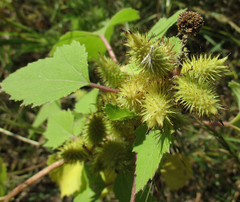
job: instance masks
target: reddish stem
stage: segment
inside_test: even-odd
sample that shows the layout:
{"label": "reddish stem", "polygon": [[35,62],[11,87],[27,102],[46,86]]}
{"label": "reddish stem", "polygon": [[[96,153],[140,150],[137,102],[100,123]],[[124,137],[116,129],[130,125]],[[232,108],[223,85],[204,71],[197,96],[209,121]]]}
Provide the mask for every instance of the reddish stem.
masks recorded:
{"label": "reddish stem", "polygon": [[119,90],[104,86],[98,85],[99,84],[89,83],[88,86],[90,87],[97,88],[104,91],[115,93],[119,93],[120,91]]}
{"label": "reddish stem", "polygon": [[[130,202],[135,202],[136,194],[136,175],[134,172],[134,176],[132,189]],[[137,157],[137,153],[135,153],[135,163],[134,167],[135,165],[134,171],[136,171],[136,165]]]}
{"label": "reddish stem", "polygon": [[111,46],[105,37],[106,36],[100,35],[99,37],[101,38],[105,45],[107,49],[109,54],[113,61],[115,61],[117,64],[118,62],[116,58],[115,54],[112,49]]}

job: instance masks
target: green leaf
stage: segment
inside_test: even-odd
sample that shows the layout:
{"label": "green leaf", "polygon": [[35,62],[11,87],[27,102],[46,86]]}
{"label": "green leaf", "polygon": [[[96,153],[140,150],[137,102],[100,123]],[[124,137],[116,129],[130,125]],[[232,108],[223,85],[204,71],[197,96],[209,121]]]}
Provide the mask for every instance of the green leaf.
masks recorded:
{"label": "green leaf", "polygon": [[69,139],[73,134],[73,130],[74,118],[71,112],[72,111],[60,111],[60,112],[52,114],[49,118],[48,120],[47,129],[45,133],[44,134],[48,141],[44,146],[48,147],[52,147],[55,148],[59,146],[65,141]]}
{"label": "green leaf", "polygon": [[138,116],[134,113],[135,112],[130,111],[126,108],[121,108],[116,105],[110,104],[112,103],[107,103],[104,109],[104,111],[107,115],[109,119],[114,120],[119,120],[130,119],[136,117]]}
{"label": "green leaf", "polygon": [[4,196],[5,194],[5,186],[4,184],[7,177],[7,169],[1,157],[0,158],[0,196]]}
{"label": "green leaf", "polygon": [[[82,191],[81,188],[82,187],[86,187],[86,182],[83,180],[82,179],[84,176],[83,168],[83,164],[78,162],[77,163],[71,164],[65,164],[58,168],[50,172],[50,175],[51,179],[59,185],[61,192],[61,197],[68,196],[72,194],[77,191]],[[50,165],[56,161],[56,154],[55,154],[48,156],[47,164]]]}
{"label": "green leaf", "polygon": [[152,179],[159,165],[161,159],[164,153],[169,152],[171,134],[169,129],[165,128],[163,133],[158,130],[154,131],[150,131],[149,134],[145,135],[147,130],[147,126],[145,125],[141,126],[135,131],[136,137],[133,150],[137,153],[136,170],[135,172],[136,176],[136,194],[139,190],[143,189],[149,179]]}
{"label": "green leaf", "polygon": [[87,189],[83,191],[84,192],[78,194],[74,199],[73,201],[76,202],[88,202],[92,201],[92,197],[94,196],[94,193],[90,187],[87,187]]}
{"label": "green leaf", "polygon": [[163,165],[161,171],[163,178],[164,176],[165,181],[169,188],[173,190],[177,190],[181,188],[185,185],[186,181],[190,179],[192,176],[192,170],[191,165],[185,154],[182,153],[181,156],[179,154],[171,155],[166,155],[166,159],[165,157],[164,160]]}
{"label": "green leaf", "polygon": [[73,31],[71,32],[67,32],[65,35],[61,36],[60,40],[56,43],[50,53],[50,55],[53,55],[58,47],[59,47],[65,44],[71,44],[72,42],[73,41],[77,41],[81,43],[79,44],[84,44],[88,53],[88,59],[97,58],[98,58],[99,54],[104,54],[106,51],[107,50],[101,38],[96,34],[90,32],[82,31]]}
{"label": "green leaf", "polygon": [[177,53],[181,53],[181,48],[182,44],[181,40],[177,37],[170,37],[169,39],[169,43],[170,45],[174,45],[172,51],[176,52]]}
{"label": "green leaf", "polygon": [[148,34],[150,37],[153,33],[154,35],[155,36],[156,36],[160,38],[163,37],[166,32],[172,25],[176,23],[178,18],[179,14],[187,10],[188,9],[183,9],[178,11],[173,15],[167,19],[165,18],[161,18],[151,29]]}
{"label": "green leaf", "polygon": [[35,119],[32,125],[34,127],[39,127],[43,122],[47,120],[48,117],[52,114],[57,112],[61,110],[61,104],[59,100],[55,101],[51,103],[48,103],[42,106],[35,118]]}
{"label": "green leaf", "polygon": [[130,201],[132,189],[133,183],[133,174],[135,173],[119,173],[116,178],[114,182],[113,190],[115,194],[115,196],[119,201],[120,202],[126,202]]}
{"label": "green leaf", "polygon": [[73,135],[77,136],[80,135],[81,131],[82,133],[82,129],[83,129],[85,124],[86,118],[85,116],[82,116],[78,118],[74,121],[73,130]]}
{"label": "green leaf", "polygon": [[128,8],[122,10],[115,14],[107,24],[102,28],[101,29],[94,32],[93,33],[84,31],[77,31],[69,32],[62,36],[58,42],[56,43],[50,53],[51,56],[55,52],[57,47],[61,46],[64,44],[69,44],[74,40],[80,42],[81,44],[85,44],[86,50],[88,53],[88,59],[90,60],[93,58],[98,58],[100,52],[100,54],[104,54],[105,53],[107,49],[104,44],[101,38],[99,38],[99,34],[105,36],[109,43],[112,35],[113,29],[115,25],[135,20],[139,19],[138,11],[135,10],[130,8]]}
{"label": "green leaf", "polygon": [[124,9],[115,14],[111,19],[108,24],[107,24],[101,29],[95,32],[96,33],[100,35],[103,34],[110,43],[110,41],[112,35],[113,29],[115,25],[136,20],[140,18],[138,13],[139,12],[131,8],[127,8],[125,9]]}
{"label": "green leaf", "polygon": [[59,48],[58,48],[56,52],[52,58],[41,59],[36,62],[30,63],[25,67],[20,69],[5,79],[2,83],[2,89],[11,95],[11,99],[18,100],[23,100],[23,104],[28,105],[33,103],[33,107],[36,106],[41,105],[48,102],[52,102],[65,96],[88,84],[89,82],[88,71],[87,56],[84,45],[81,46],[78,42],[74,41],[71,45],[65,45]]}
{"label": "green leaf", "polygon": [[149,186],[147,186],[143,189],[145,190],[141,190],[137,193],[135,202],[155,202],[156,200],[152,195],[152,188]]}
{"label": "green leaf", "polygon": [[106,186],[106,185],[99,173],[94,173],[92,168],[90,164],[85,163],[84,165],[84,169],[88,180],[88,184],[92,191],[95,193],[94,198],[95,200],[98,199],[101,194],[101,193]]}
{"label": "green leaf", "polygon": [[75,105],[75,111],[79,113],[87,114],[91,112],[95,112],[97,110],[96,103],[99,90],[100,89],[95,88],[92,90],[87,94],[82,97]]}
{"label": "green leaf", "polygon": [[233,94],[236,99],[238,104],[238,108],[240,109],[240,84],[234,81],[229,82],[228,84],[231,89]]}

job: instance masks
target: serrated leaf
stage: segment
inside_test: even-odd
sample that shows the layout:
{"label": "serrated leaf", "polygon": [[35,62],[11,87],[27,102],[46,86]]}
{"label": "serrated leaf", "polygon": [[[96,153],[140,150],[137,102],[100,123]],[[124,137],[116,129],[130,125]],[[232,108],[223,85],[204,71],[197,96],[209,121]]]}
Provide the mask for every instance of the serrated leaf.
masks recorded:
{"label": "serrated leaf", "polygon": [[143,189],[149,179],[152,179],[159,165],[161,159],[164,153],[169,152],[170,140],[171,135],[169,130],[165,127],[164,132],[160,132],[159,130],[151,131],[146,136],[147,127],[145,124],[144,126],[140,126],[135,132],[136,136],[136,138],[134,142],[134,146],[133,151],[137,153],[136,170],[135,172],[136,176],[136,193],[142,189]]}
{"label": "serrated leaf", "polygon": [[77,41],[73,41],[71,45],[66,45],[59,47],[52,58],[41,59],[36,62],[30,63],[25,67],[18,70],[5,79],[2,83],[2,89],[11,95],[11,99],[16,100],[23,100],[23,104],[27,105],[32,104],[35,106],[41,105],[48,102],[52,102],[65,96],[88,84],[89,82],[88,72],[87,55],[84,45],[80,45]]}
{"label": "serrated leaf", "polygon": [[0,158],[0,196],[4,196],[5,194],[5,186],[4,184],[7,177],[7,169],[1,157]]}
{"label": "serrated leaf", "polygon": [[148,34],[148,36],[152,36],[150,35],[154,34],[154,36],[156,36],[160,38],[163,37],[166,32],[172,25],[176,23],[178,18],[179,14],[187,10],[188,9],[185,9],[181,10],[177,11],[177,12],[167,19],[165,18],[161,18],[151,29]]}
{"label": "serrated leaf", "polygon": [[78,194],[74,199],[73,201],[76,202],[88,202],[92,201],[92,197],[94,196],[94,193],[90,187],[87,187],[87,189],[83,191],[84,192]]}
{"label": "serrated leaf", "polygon": [[79,113],[87,114],[91,112],[95,112],[97,110],[96,103],[99,90],[100,89],[95,88],[92,90],[87,94],[82,97],[75,105],[75,111]]}
{"label": "serrated leaf", "polygon": [[50,54],[53,55],[54,51],[55,53],[57,47],[61,46],[64,44],[69,44],[74,40],[80,42],[81,44],[85,44],[86,50],[88,53],[88,59],[97,58],[99,57],[99,53],[104,54],[105,53],[107,49],[99,35],[101,35],[105,36],[109,43],[112,35],[113,29],[115,25],[135,20],[139,19],[138,11],[135,10],[130,8],[128,8],[122,10],[115,14],[103,28],[92,33],[91,32],[81,31],[77,31],[69,32],[62,36],[58,42],[54,46]]}
{"label": "serrated leaf", "polygon": [[181,154],[181,158],[178,153],[173,155],[167,155],[165,159],[164,157],[164,160],[161,171],[162,175],[163,176],[168,187],[173,190],[177,190],[181,188],[185,185],[186,181],[190,179],[192,176],[192,170],[191,165],[185,154]]}
{"label": "serrated leaf", "polygon": [[114,182],[113,188],[114,194],[115,192],[115,196],[119,201],[120,202],[126,202],[130,201],[131,194],[132,190],[133,182],[133,174],[135,173],[119,173],[116,178]]}
{"label": "serrated leaf", "polygon": [[52,114],[49,118],[48,120],[47,129],[45,133],[44,134],[48,141],[44,146],[49,147],[57,148],[59,146],[65,141],[69,139],[73,134],[73,130],[74,118],[71,112],[72,111],[60,111],[60,112]]}
{"label": "serrated leaf", "polygon": [[120,120],[129,119],[139,116],[134,113],[135,112],[130,111],[126,108],[121,108],[116,105],[110,104],[112,103],[107,103],[104,109],[104,111],[107,115],[109,119],[114,120]]}

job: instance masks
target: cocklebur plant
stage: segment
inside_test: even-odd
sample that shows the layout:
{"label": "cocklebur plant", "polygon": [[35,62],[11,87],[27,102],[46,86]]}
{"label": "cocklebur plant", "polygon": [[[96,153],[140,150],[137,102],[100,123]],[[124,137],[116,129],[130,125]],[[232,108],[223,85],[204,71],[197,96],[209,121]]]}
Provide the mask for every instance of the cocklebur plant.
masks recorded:
{"label": "cocklebur plant", "polygon": [[[189,37],[195,37],[204,23],[201,14],[190,11],[180,12],[174,14],[175,23],[179,14],[178,23],[179,36],[182,35],[182,39],[175,37],[170,38],[137,31],[123,31],[126,37],[123,44],[127,47],[126,60],[127,64],[123,66],[110,58],[101,55],[95,59],[96,70],[103,85],[91,83],[88,77],[87,62],[87,54],[84,46],[75,41],[68,45],[64,45],[56,50],[53,57],[33,63],[11,75],[2,84],[2,88],[16,100],[24,100],[24,104],[31,104],[35,106],[50,102],[65,96],[84,86],[88,86],[102,89],[101,94],[93,90],[77,102],[73,112],[61,110],[49,116],[47,130],[44,134],[48,140],[45,146],[52,147],[57,153],[55,160],[64,160],[65,163],[74,165],[80,162],[77,173],[83,173],[81,179],[77,179],[79,187],[72,188],[68,194],[76,193],[76,201],[86,192],[93,191],[95,199],[99,197],[103,188],[107,186],[103,181],[99,173],[104,172],[115,172],[116,179],[112,179],[114,194],[120,201],[130,201],[130,197],[126,200],[120,193],[121,189],[125,188],[124,192],[129,196],[140,192],[144,193],[143,189],[153,177],[165,152],[168,153],[172,142],[172,133],[176,130],[181,129],[185,117],[190,113],[199,118],[206,117],[212,119],[216,118],[222,123],[218,113],[222,108],[215,87],[216,80],[221,78],[228,69],[224,64],[228,57],[219,59],[219,55],[202,54],[189,56],[186,46]],[[125,187],[131,178],[133,185]]]}

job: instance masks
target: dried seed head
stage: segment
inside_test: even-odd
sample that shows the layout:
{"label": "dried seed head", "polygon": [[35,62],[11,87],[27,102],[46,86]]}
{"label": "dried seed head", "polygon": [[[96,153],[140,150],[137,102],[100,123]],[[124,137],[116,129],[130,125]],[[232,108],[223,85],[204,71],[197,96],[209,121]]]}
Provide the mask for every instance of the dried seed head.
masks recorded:
{"label": "dried seed head", "polygon": [[185,35],[188,37],[196,36],[196,35],[200,30],[204,22],[202,15],[200,13],[191,11],[186,11],[182,13],[181,13],[178,18],[177,24],[179,32],[179,34]]}

